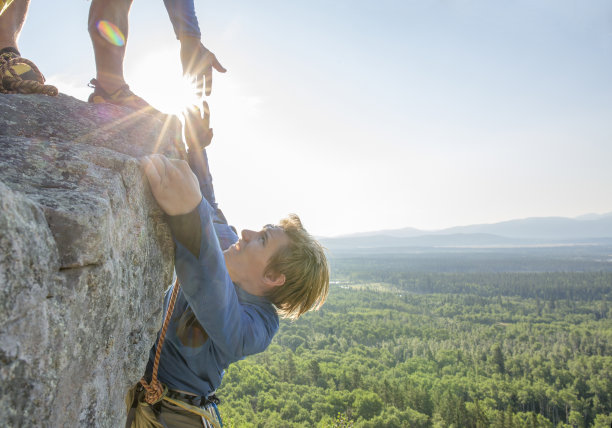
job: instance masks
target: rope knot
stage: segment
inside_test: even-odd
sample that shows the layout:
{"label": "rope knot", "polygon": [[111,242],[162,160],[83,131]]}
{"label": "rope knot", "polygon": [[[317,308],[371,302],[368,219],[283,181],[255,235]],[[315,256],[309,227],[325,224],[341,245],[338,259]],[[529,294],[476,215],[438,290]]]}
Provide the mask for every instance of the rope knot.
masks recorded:
{"label": "rope knot", "polygon": [[163,398],[167,391],[167,389],[156,379],[152,380],[151,383],[147,383],[143,376],[140,382],[146,391],[145,396],[145,400],[150,406],[158,402]]}

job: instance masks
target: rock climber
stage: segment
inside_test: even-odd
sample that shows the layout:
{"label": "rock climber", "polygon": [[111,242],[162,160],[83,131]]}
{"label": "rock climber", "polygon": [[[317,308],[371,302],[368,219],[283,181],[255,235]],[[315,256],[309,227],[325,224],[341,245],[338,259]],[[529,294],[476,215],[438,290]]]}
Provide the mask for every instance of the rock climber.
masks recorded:
{"label": "rock climber", "polygon": [[[191,143],[187,161],[171,160],[161,155],[152,155],[143,159],[142,166],[156,201],[166,214],[175,243],[175,268],[178,282],[167,290],[164,301],[164,314],[170,314],[158,366],[158,393],[154,387],[155,357],[161,334],[152,349],[144,379],[130,390],[126,399],[128,406],[128,426],[140,427],[138,420],[169,427],[214,426],[220,419],[216,410],[215,390],[220,386],[224,371],[232,363],[252,354],[262,352],[268,347],[279,326],[279,316],[295,319],[311,309],[318,309],[326,299],[329,287],[329,269],[323,247],[304,229],[297,215],[291,215],[274,225],[268,224],[258,231],[242,230],[240,238],[229,225],[216,203],[205,150]],[[179,286],[173,311],[169,310],[172,293]],[[212,135],[212,129],[203,145],[207,145]]]}

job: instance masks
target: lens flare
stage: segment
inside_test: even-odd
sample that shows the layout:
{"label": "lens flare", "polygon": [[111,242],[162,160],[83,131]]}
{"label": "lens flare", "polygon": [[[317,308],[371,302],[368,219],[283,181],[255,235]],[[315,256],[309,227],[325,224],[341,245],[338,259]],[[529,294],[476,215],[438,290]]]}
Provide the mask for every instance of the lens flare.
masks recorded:
{"label": "lens flare", "polygon": [[97,23],[97,28],[101,36],[110,43],[116,46],[120,47],[125,45],[125,37],[119,28],[114,24],[106,20],[102,20]]}
{"label": "lens flare", "polygon": [[0,0],[0,15],[9,7],[13,0]]}

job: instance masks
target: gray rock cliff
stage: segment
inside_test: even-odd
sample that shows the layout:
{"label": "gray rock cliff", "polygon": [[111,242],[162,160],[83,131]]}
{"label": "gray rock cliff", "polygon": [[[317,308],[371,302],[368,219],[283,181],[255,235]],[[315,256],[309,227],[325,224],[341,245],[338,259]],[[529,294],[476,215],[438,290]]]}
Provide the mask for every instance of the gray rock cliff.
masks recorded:
{"label": "gray rock cliff", "polygon": [[161,322],[161,303],[163,292],[172,279],[172,243],[169,231],[140,171],[137,158],[156,151],[178,158],[181,154],[175,143],[178,129],[176,120],[165,124],[165,116],[139,114],[111,105],[91,105],[67,96],[49,97],[38,95],[0,95],[0,427],[40,426],[47,427],[116,427],[124,425],[125,411],[123,400],[127,387],[138,380],[143,372],[150,347]]}

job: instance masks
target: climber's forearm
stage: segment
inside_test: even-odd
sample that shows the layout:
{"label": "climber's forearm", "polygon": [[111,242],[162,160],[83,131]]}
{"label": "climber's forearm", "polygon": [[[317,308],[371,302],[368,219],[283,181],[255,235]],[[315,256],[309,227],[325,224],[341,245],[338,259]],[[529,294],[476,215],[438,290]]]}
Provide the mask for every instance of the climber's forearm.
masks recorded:
{"label": "climber's forearm", "polygon": [[190,150],[188,154],[188,162],[198,181],[201,193],[206,200],[210,204],[214,211],[212,219],[213,219],[214,225],[222,250],[226,249],[238,240],[235,230],[230,227],[223,213],[219,208],[215,198],[212,180],[212,176],[210,172],[206,150]]}
{"label": "climber's forearm", "polygon": [[195,13],[194,2],[193,0],[164,0],[165,5],[177,39],[180,39],[184,37],[193,37],[200,38],[201,34],[198,21]]}
{"label": "climber's forearm", "polygon": [[200,242],[201,236],[201,221],[198,207],[186,214],[173,216],[168,216],[168,223],[174,238],[177,241],[191,252],[196,258],[199,257]]}
{"label": "climber's forearm", "polygon": [[218,205],[215,198],[212,176],[210,172],[206,150],[202,149],[203,150],[189,150],[188,155],[188,163],[191,169],[197,178],[202,195],[215,210],[217,209]]}

